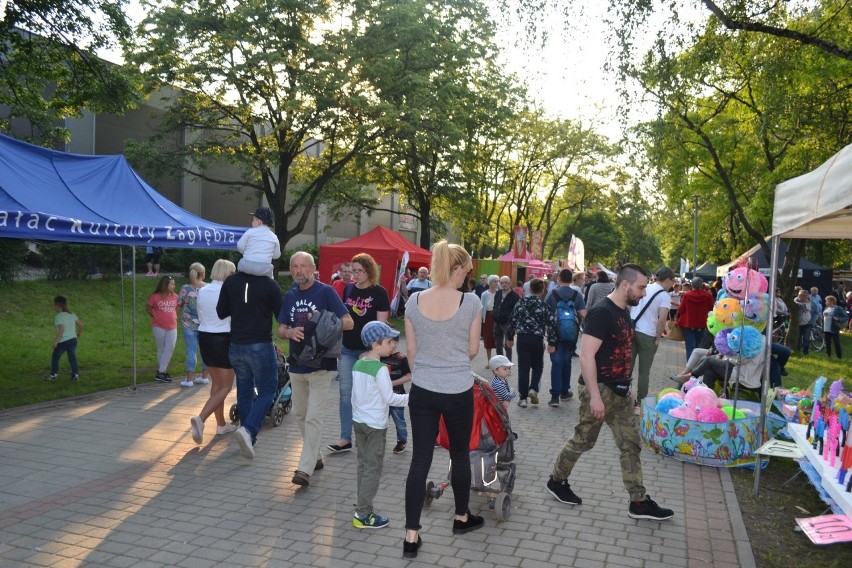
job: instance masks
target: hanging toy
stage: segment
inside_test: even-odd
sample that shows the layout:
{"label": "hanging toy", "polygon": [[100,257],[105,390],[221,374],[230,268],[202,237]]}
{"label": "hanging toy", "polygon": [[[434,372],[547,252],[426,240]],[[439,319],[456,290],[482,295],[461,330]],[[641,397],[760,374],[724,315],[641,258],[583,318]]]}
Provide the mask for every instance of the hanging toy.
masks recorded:
{"label": "hanging toy", "polygon": [[732,351],[728,345],[728,337],[733,328],[727,328],[719,331],[714,340],[714,345],[717,352],[724,356],[730,357],[736,354]]}
{"label": "hanging toy", "polygon": [[728,334],[727,339],[729,348],[735,353],[741,353],[742,357],[749,359],[761,353],[764,347],[764,337],[758,330],[752,327],[747,326],[742,328],[735,328]]}
{"label": "hanging toy", "polygon": [[713,311],[715,318],[725,327],[732,327],[739,324],[743,315],[741,304],[737,299],[731,298],[726,298],[716,302]]}
{"label": "hanging toy", "polygon": [[745,323],[757,329],[762,332],[765,328],[767,324],[770,306],[770,297],[766,292],[750,294],[742,304],[743,316]]}
{"label": "hanging toy", "polygon": [[731,297],[740,300],[744,300],[746,292],[750,293],[767,292],[768,288],[768,282],[765,276],[754,270],[745,267],[741,267],[730,271],[723,281],[724,288]]}

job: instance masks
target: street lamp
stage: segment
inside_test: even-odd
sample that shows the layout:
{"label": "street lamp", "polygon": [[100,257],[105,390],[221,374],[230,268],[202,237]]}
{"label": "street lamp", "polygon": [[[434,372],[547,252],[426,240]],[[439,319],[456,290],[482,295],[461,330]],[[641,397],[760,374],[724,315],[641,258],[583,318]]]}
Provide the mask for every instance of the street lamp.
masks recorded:
{"label": "street lamp", "polygon": [[693,193],[693,214],[694,220],[693,243],[692,265],[693,277],[696,275],[697,250],[698,228],[698,195]]}

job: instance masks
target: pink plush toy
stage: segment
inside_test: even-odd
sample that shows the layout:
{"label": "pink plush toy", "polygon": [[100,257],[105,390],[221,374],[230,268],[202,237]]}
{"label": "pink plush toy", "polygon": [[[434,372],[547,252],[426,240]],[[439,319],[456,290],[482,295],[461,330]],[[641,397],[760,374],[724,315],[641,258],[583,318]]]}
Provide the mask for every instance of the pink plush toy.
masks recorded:
{"label": "pink plush toy", "polygon": [[708,407],[700,410],[697,415],[697,420],[701,422],[710,423],[720,423],[728,421],[728,417],[724,411],[718,407]]}
{"label": "pink plush toy", "polygon": [[681,387],[681,392],[686,393],[693,388],[699,385],[703,385],[703,382],[700,378],[692,377],[684,383]]}
{"label": "pink plush toy", "polygon": [[690,406],[698,413],[705,409],[712,408],[718,408],[718,399],[714,391],[708,387],[702,384],[689,390],[684,397],[685,402]]}
{"label": "pink plush toy", "polygon": [[683,419],[695,421],[697,418],[697,414],[694,409],[689,406],[687,402],[682,405],[669,411],[669,415],[673,417]]}
{"label": "pink plush toy", "polygon": [[723,281],[723,285],[725,290],[730,296],[739,300],[745,299],[746,293],[751,294],[768,291],[768,282],[765,276],[754,270],[745,267],[741,267],[730,271]]}
{"label": "pink plush toy", "polygon": [[672,392],[666,393],[662,396],[660,397],[660,401],[663,400],[670,398],[673,398],[678,400],[683,401],[683,395],[681,392],[677,391],[678,392]]}

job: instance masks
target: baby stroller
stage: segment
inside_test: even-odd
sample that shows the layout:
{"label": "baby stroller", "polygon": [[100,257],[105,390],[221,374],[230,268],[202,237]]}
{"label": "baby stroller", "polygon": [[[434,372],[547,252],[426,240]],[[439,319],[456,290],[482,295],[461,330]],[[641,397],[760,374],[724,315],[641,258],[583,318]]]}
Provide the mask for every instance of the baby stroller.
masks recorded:
{"label": "baby stroller", "polygon": [[[290,412],[292,408],[292,390],[290,386],[290,379],[286,359],[279,346],[273,343],[278,363],[278,385],[270,405],[266,414],[270,419],[273,426],[277,427],[283,422],[284,416]],[[238,405],[235,403],[230,407],[229,417],[232,423],[239,421]]]}
{"label": "baby stroller", "polygon": [[[508,413],[486,379],[474,374],[474,418],[469,447],[472,471],[472,490],[493,495],[488,501],[489,507],[494,510],[495,517],[499,521],[507,520],[511,513],[511,495],[515,480],[514,446],[517,437],[512,431]],[[430,480],[426,486],[425,506],[430,506],[433,499],[439,498],[450,483],[449,471],[447,481],[436,484]],[[441,420],[436,443],[444,448],[449,450],[449,441],[443,420]]]}

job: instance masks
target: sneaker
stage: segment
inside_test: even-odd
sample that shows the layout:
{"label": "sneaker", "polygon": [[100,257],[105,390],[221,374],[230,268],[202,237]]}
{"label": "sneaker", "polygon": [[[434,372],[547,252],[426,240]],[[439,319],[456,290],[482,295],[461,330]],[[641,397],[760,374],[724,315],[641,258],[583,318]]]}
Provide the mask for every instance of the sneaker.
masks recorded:
{"label": "sneaker", "polygon": [[80,380],[79,374],[75,374],[72,374],[70,378],[71,381],[76,382]]}
{"label": "sneaker", "polygon": [[548,402],[548,406],[553,407],[559,407],[559,399],[557,398],[553,398]]}
{"label": "sneaker", "polygon": [[530,402],[534,405],[538,405],[539,401],[538,396],[538,394],[536,390],[530,389],[528,395],[529,393],[529,398]]}
{"label": "sneaker", "polygon": [[561,400],[569,400],[573,399],[574,395],[572,390],[570,388],[566,391],[568,392],[560,396]]}
{"label": "sneaker", "polygon": [[242,456],[248,459],[254,459],[254,448],[251,439],[250,433],[243,427],[239,427],[233,434],[239,447]]}
{"label": "sneaker", "polygon": [[522,408],[527,408],[527,399],[523,398],[521,398],[518,402],[518,406]]}
{"label": "sneaker", "polygon": [[328,450],[334,453],[340,453],[347,452],[352,450],[352,443],[350,442],[343,445],[334,444],[330,444],[326,446]]}
{"label": "sneaker", "polygon": [[146,277],[150,277],[154,276],[154,275],[153,271],[149,271],[146,273]]}
{"label": "sneaker", "polygon": [[125,275],[128,276],[132,276],[133,274],[133,272],[132,271],[129,271],[125,272]]}
{"label": "sneaker", "polygon": [[186,388],[193,387],[193,381],[187,378],[186,378],[180,382],[180,386]]}
{"label": "sneaker", "polygon": [[464,534],[485,526],[483,517],[475,515],[468,510],[467,513],[467,520],[465,521],[454,519],[453,526],[453,534]]}
{"label": "sneaker", "polygon": [[198,385],[206,385],[210,383],[209,378],[202,376],[194,379],[194,383]]}
{"label": "sneaker", "polygon": [[666,520],[672,518],[674,514],[672,510],[662,508],[647,495],[645,500],[637,502],[631,501],[629,507],[628,516],[635,519]]}
{"label": "sneaker", "polygon": [[168,373],[164,373],[158,372],[155,378],[157,382],[169,383],[173,382],[172,381]]}
{"label": "sneaker", "polygon": [[45,381],[52,381],[56,380],[57,376],[57,374],[51,374],[44,378]]}
{"label": "sneaker", "polygon": [[396,454],[400,454],[404,452],[408,443],[405,441],[398,441],[393,449],[393,453]]}
{"label": "sneaker", "polygon": [[191,428],[191,433],[192,437],[196,444],[201,444],[203,440],[204,423],[199,416],[194,416],[190,418]]}
{"label": "sneaker", "polygon": [[217,430],[216,435],[222,435],[230,433],[236,431],[239,427],[235,424],[226,424],[222,426],[217,426]]}
{"label": "sneaker", "polygon": [[418,533],[417,542],[409,542],[406,540],[403,541],[403,558],[415,558],[417,555],[419,549],[422,545],[422,539]]}
{"label": "sneaker", "polygon": [[373,529],[384,528],[388,526],[389,522],[388,518],[371,513],[364,516],[359,516],[357,513],[353,515],[353,527],[360,529]]}
{"label": "sneaker", "polygon": [[546,486],[546,491],[559,501],[571,505],[578,505],[582,504],[582,501],[571,489],[567,479],[562,481],[556,481],[551,474]]}

